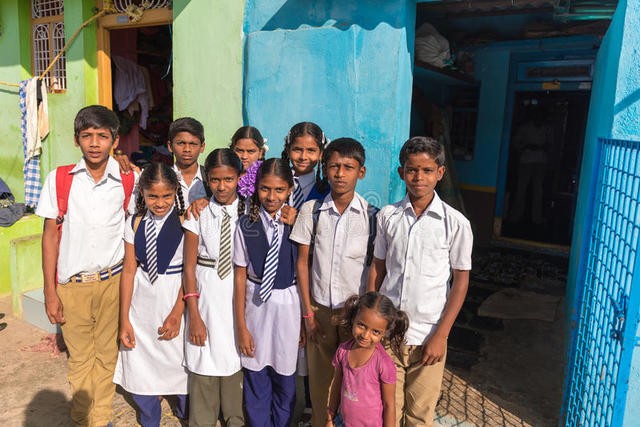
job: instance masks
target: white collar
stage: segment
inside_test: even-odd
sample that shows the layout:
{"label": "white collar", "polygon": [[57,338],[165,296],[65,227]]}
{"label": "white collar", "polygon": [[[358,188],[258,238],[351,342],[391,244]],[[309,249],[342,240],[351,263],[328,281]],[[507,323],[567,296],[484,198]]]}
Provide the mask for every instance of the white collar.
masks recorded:
{"label": "white collar", "polygon": [[[434,196],[432,200],[425,210],[422,215],[436,216],[439,218],[444,218],[444,207],[442,201],[434,189]],[[399,204],[398,209],[400,211],[405,211],[410,208],[415,216],[415,212],[409,198],[408,193]]]}
{"label": "white collar", "polygon": [[[107,163],[104,174],[101,181],[105,179],[106,177],[110,177],[119,182],[121,182],[120,167],[117,161],[111,157],[108,157]],[[74,174],[81,171],[85,171],[89,173],[84,156],[74,167],[70,172]]]}
{"label": "white collar", "polygon": [[[359,213],[367,209],[367,202],[356,192],[354,192],[354,197],[345,210],[345,211],[351,209],[358,213]],[[325,198],[319,209],[322,210],[335,209],[333,210],[337,212],[334,201],[331,196],[330,192]]]}

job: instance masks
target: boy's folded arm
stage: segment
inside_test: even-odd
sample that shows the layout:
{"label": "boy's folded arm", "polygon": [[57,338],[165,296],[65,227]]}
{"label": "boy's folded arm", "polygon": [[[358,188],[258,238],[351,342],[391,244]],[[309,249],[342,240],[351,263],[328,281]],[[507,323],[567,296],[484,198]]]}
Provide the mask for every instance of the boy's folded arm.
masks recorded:
{"label": "boy's folded arm", "polygon": [[56,220],[52,218],[45,218],[44,222],[42,240],[42,265],[44,284],[45,308],[48,319],[52,324],[59,323],[64,323],[63,308],[61,301],[57,294],[56,289],[57,284],[56,273],[58,254],[58,238]]}

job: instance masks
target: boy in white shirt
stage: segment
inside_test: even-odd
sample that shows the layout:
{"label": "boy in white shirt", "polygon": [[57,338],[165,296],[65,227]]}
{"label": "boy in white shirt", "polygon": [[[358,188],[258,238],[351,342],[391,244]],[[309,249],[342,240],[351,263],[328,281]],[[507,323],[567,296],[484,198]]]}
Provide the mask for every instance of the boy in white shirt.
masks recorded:
{"label": "boy in white shirt", "polygon": [[184,117],[175,120],[171,123],[169,129],[167,146],[170,152],[174,155],[175,161],[173,168],[179,178],[183,193],[187,200],[184,200],[186,208],[196,201],[200,204],[198,212],[208,205],[211,195],[208,184],[204,176],[204,168],[201,167],[198,162],[199,155],[204,151],[205,146],[204,129],[202,124],[197,120],[190,117]]}
{"label": "boy in white shirt", "polygon": [[[118,146],[118,117],[106,107],[96,105],[82,108],[77,114],[74,123],[74,140],[84,156],[78,164],[57,168],[65,173],[54,170],[47,176],[35,214],[45,218],[42,241],[44,289],[46,313],[51,323],[59,323],[70,355],[68,375],[72,390],[71,418],[76,425],[105,426],[110,423],[112,415],[112,401],[115,390],[112,380],[118,352],[119,285],[124,249],[125,205],[132,211],[135,201],[131,194],[134,183],[133,171],[122,175],[117,161],[110,157],[110,151]],[[57,226],[61,223],[62,227],[60,243]],[[63,176],[68,185],[59,185]],[[68,200],[68,209],[63,208]]]}
{"label": "boy in white shirt", "polygon": [[406,312],[410,320],[406,344],[401,347],[400,355],[386,349],[395,362],[397,371],[396,398],[397,426],[432,426],[444,371],[448,335],[464,301],[468,287],[473,239],[470,223],[462,214],[442,201],[435,191],[435,185],[444,177],[445,148],[435,139],[424,137],[412,137],[401,148],[399,174],[407,187],[407,196],[401,201],[383,208],[377,216],[377,232],[372,266],[367,284],[367,291],[379,291],[389,297],[398,308]]}
{"label": "boy in white shirt", "polygon": [[307,353],[313,426],[324,426],[327,421],[326,410],[330,385],[333,375],[332,358],[340,343],[350,338],[350,332],[332,325],[332,317],[340,312],[347,298],[354,294],[362,294],[366,283],[367,264],[366,259],[370,232],[369,217],[372,210],[367,201],[355,192],[356,183],[365,176],[365,150],[359,142],[349,138],[341,138],[333,141],[325,148],[322,159],[324,174],[329,181],[331,192],[321,201],[309,201],[303,204],[290,236],[291,240],[298,243],[298,256],[296,270],[307,335]]}

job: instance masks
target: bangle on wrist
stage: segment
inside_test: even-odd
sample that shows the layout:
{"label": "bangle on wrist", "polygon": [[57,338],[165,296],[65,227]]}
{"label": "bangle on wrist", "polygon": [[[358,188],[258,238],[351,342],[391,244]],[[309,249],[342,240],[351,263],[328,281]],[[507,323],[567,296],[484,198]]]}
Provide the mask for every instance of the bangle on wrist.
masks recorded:
{"label": "bangle on wrist", "polygon": [[305,319],[309,319],[314,317],[314,313],[315,312],[311,311],[306,314],[302,316]]}
{"label": "bangle on wrist", "polygon": [[192,297],[196,297],[194,298],[199,299],[200,295],[200,294],[196,292],[191,292],[193,293],[188,293],[183,296],[183,301],[185,301],[189,298]]}

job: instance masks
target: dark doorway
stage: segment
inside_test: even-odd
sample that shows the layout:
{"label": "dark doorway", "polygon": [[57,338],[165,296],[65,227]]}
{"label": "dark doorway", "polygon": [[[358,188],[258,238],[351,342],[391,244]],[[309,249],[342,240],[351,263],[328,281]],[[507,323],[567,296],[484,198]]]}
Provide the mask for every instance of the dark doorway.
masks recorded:
{"label": "dark doorway", "polygon": [[172,58],[172,35],[171,24],[166,25],[110,30],[113,108],[120,118],[120,141],[119,148],[139,166],[143,166],[152,161],[160,161],[172,164],[173,158],[166,147],[168,129],[173,117]]}
{"label": "dark doorway", "polygon": [[502,228],[502,236],[558,245],[570,246],[571,240],[580,168],[590,96],[590,91],[549,91],[545,92],[516,92],[511,131],[504,211],[506,213]]}

